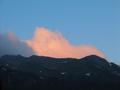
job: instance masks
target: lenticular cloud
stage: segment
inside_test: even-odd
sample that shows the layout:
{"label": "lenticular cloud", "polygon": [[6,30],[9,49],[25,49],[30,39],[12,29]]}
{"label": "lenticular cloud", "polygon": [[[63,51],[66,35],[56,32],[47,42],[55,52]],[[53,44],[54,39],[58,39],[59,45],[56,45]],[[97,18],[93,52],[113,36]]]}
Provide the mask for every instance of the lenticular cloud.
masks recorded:
{"label": "lenticular cloud", "polygon": [[72,44],[59,33],[50,31],[48,29],[44,28],[37,28],[37,30],[36,30],[33,38],[29,40],[26,41],[27,45],[32,48],[33,51],[38,55],[43,56],[47,56],[59,58],[82,58],[86,56],[92,55],[96,55],[102,57],[104,57],[104,54],[100,51],[94,47],[86,45],[77,45],[77,46]]}

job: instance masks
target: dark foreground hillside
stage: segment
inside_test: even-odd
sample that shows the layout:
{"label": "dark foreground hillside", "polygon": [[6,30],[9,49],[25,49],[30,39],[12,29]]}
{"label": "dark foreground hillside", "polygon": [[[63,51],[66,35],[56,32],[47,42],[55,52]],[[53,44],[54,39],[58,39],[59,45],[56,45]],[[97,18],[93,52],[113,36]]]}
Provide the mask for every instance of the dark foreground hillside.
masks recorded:
{"label": "dark foreground hillside", "polygon": [[110,63],[104,59],[93,55],[91,56],[89,56],[79,60],[80,59],[65,58],[67,59],[61,59],[46,57],[30,56],[32,57],[27,58],[20,56],[13,56],[7,55],[0,58],[0,89],[3,90],[120,90],[120,67],[117,65],[113,63]]}

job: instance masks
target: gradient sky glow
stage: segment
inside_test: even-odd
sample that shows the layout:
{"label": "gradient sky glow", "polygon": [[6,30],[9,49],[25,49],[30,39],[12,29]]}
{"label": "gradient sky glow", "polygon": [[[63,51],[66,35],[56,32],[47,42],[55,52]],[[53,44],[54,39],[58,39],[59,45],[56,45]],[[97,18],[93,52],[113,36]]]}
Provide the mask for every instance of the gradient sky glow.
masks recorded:
{"label": "gradient sky glow", "polygon": [[36,27],[45,27],[54,31],[57,31],[63,34],[71,43],[76,44],[89,44],[95,46],[106,54],[110,60],[119,64],[120,64],[120,13],[120,0],[0,0],[0,33],[14,32],[19,38],[24,40],[29,39],[32,37]]}

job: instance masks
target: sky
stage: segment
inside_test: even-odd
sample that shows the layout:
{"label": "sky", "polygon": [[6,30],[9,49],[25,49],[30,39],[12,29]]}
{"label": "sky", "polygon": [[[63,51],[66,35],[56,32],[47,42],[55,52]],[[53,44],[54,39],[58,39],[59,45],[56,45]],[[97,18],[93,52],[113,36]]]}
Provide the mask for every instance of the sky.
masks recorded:
{"label": "sky", "polygon": [[89,44],[94,46],[104,52],[107,57],[109,60],[117,63],[120,64],[120,56],[119,58],[120,50],[120,39],[119,41],[120,35],[120,0],[0,0],[0,33],[4,33],[13,32],[18,37],[22,40],[26,40],[31,39],[34,35],[36,28],[40,27],[44,27],[52,31],[58,32],[62,34],[65,38],[73,44],[77,45],[82,44]]}

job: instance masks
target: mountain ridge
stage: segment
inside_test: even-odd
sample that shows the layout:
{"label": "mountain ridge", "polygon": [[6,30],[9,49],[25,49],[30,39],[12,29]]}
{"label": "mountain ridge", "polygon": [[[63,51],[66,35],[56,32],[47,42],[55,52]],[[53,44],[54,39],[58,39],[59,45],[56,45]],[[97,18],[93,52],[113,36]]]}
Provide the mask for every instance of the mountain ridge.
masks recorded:
{"label": "mountain ridge", "polygon": [[[99,57],[95,55],[88,56],[81,59],[69,58],[56,58],[41,56],[37,56],[25,57],[18,55],[17,56],[13,55],[5,55],[0,58],[0,80],[4,85],[1,84],[3,88],[8,87],[4,90],[26,90],[26,88],[30,90],[34,90],[32,89],[39,90],[50,90],[48,89],[58,90],[62,89],[63,90],[76,90],[74,89],[83,90],[102,90],[106,89],[113,90],[120,90],[120,85],[119,87],[120,81],[120,67],[117,65],[106,60],[106,59]],[[24,85],[23,83],[24,81]]]}

